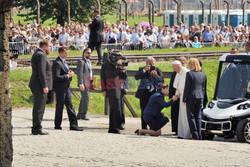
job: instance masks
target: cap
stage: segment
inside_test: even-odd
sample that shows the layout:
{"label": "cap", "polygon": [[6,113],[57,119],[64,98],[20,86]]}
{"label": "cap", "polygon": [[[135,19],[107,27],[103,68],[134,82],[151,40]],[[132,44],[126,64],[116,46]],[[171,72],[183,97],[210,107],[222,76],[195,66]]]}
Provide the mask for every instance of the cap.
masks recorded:
{"label": "cap", "polygon": [[173,63],[173,65],[181,65],[181,62],[177,60],[176,59]]}

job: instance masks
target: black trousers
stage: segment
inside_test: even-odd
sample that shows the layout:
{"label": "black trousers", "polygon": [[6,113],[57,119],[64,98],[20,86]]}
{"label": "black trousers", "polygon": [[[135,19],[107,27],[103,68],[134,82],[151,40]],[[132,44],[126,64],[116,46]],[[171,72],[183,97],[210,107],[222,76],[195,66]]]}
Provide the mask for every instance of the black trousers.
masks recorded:
{"label": "black trousers", "polygon": [[70,127],[73,128],[78,128],[77,121],[76,113],[74,108],[73,105],[71,98],[71,93],[69,89],[68,88],[66,92],[60,91],[56,91],[56,99],[57,103],[56,104],[55,121],[55,127],[61,127],[63,112],[64,105],[66,105],[67,112],[70,123]]}
{"label": "black trousers", "polygon": [[144,122],[143,114],[146,107],[151,96],[147,97],[143,98],[145,99],[140,99],[140,103],[141,113],[141,125],[142,129],[147,129],[147,125],[145,121]]}
{"label": "black trousers", "polygon": [[47,94],[43,93],[43,91],[41,90],[40,90],[35,89],[31,90],[33,94],[33,101],[34,99],[33,108],[33,113],[32,111],[33,120],[32,120],[33,122],[32,133],[34,132],[38,132],[42,130],[41,122],[42,122],[43,117],[45,109],[47,97]]}
{"label": "black trousers", "polygon": [[201,130],[201,115],[202,103],[202,99],[194,99],[192,100],[188,99],[186,103],[187,111],[187,116],[190,130],[191,136],[192,134],[192,139],[202,139]]}
{"label": "black trousers", "polygon": [[119,98],[108,98],[109,100],[110,111],[109,118],[109,132],[117,132],[119,129],[120,124],[121,126],[121,99]]}
{"label": "black trousers", "polygon": [[101,62],[102,60],[102,51],[101,53],[102,47],[101,46],[102,42],[90,42],[88,46],[89,49],[90,47],[91,51],[93,51],[95,47],[96,47],[96,48],[98,55],[98,61]]}
{"label": "black trousers", "polygon": [[171,106],[171,118],[172,132],[176,132],[177,134],[178,130],[178,122],[179,110],[179,106],[180,100],[178,100],[174,103],[175,104]]}
{"label": "black trousers", "polygon": [[121,101],[120,99],[121,103],[121,124],[123,124],[124,126],[125,122],[125,113],[124,100],[125,97],[123,93],[121,93]]}

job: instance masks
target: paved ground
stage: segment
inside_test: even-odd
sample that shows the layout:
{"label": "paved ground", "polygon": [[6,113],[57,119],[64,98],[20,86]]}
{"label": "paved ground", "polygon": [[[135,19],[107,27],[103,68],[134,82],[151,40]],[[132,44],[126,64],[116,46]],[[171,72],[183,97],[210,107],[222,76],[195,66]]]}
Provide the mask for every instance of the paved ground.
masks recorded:
{"label": "paved ground", "polygon": [[54,113],[54,109],[48,108],[44,116],[43,126],[45,131],[49,131],[50,135],[44,136],[36,136],[30,135],[31,129],[31,118],[32,109],[14,109],[12,122],[13,126],[13,134],[14,156],[13,167],[76,167],[103,166],[107,167],[112,166],[146,166],[150,167],[155,166],[250,166],[250,144],[244,143],[238,143],[236,139],[228,140],[217,138],[213,141],[198,141],[178,139],[170,132],[170,123],[163,128],[163,135],[159,137],[142,136],[138,136],[132,133],[140,127],[140,118],[126,118],[126,128],[120,135],[107,133],[108,129],[108,117],[99,115],[89,114],[90,121],[79,121],[79,126],[85,129],[83,132],[70,131],[66,112],[64,112],[64,119],[62,124],[63,130],[53,130]]}

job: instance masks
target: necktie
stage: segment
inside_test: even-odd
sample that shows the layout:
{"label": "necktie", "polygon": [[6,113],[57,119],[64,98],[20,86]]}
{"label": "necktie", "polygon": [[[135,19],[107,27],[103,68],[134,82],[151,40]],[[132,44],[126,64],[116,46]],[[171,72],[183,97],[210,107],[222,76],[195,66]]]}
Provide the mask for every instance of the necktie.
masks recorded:
{"label": "necktie", "polygon": [[67,70],[69,70],[69,68],[67,64],[66,60],[63,60],[65,67],[66,65]]}

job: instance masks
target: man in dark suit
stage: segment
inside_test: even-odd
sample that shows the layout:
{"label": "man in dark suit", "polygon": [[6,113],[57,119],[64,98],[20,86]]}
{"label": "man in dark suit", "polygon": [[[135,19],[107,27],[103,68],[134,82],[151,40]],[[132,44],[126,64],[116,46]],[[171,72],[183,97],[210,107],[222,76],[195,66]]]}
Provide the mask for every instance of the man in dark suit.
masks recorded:
{"label": "man in dark suit", "polygon": [[141,80],[137,91],[135,97],[139,98],[140,99],[141,117],[141,123],[142,129],[146,129],[147,127],[147,125],[143,118],[143,112],[151,96],[151,95],[155,93],[157,89],[157,87],[159,83],[164,81],[162,77],[162,72],[159,68],[154,66],[155,60],[153,57],[149,56],[146,61],[146,66],[142,67],[140,67],[138,72],[136,73],[135,78],[137,80]]}
{"label": "man in dark suit", "polygon": [[101,45],[104,40],[103,34],[103,26],[104,28],[103,20],[99,15],[99,10],[95,9],[93,13],[94,20],[93,20],[92,24],[89,25],[90,31],[91,29],[89,40],[89,44],[88,48],[90,48],[93,52],[94,48],[95,46],[98,54],[98,61],[97,65],[101,65],[102,61]]}
{"label": "man in dark suit", "polygon": [[122,89],[124,89],[124,81],[127,77],[127,74],[124,66],[121,66],[123,60],[119,59],[116,64],[121,64],[119,65],[115,65],[110,62],[106,62],[104,65],[103,63],[101,71],[102,91],[104,96],[108,97],[110,109],[109,120],[109,133],[120,133],[121,125],[121,103]]}
{"label": "man in dark suit", "polygon": [[[178,129],[178,121],[180,100],[178,99],[171,107],[171,122],[172,132],[175,132],[175,135],[177,135]],[[170,99],[175,95],[176,91],[176,90],[173,86],[174,81],[177,73],[174,71],[171,76],[169,87],[169,99]],[[178,59],[181,63],[183,67],[187,67],[187,59],[184,57],[179,57]]]}
{"label": "man in dark suit", "polygon": [[77,71],[78,85],[81,91],[81,100],[79,106],[79,111],[77,117],[77,119],[89,120],[86,116],[89,104],[89,91],[93,85],[93,69],[90,61],[91,55],[91,50],[90,48],[86,48],[83,52],[83,58],[77,62]]}
{"label": "man in dark suit", "polygon": [[50,53],[50,47],[48,42],[47,41],[43,41],[41,42],[40,43],[40,48],[36,50],[36,51],[33,55],[31,61],[32,70],[32,74],[30,80],[29,86],[33,94],[34,101],[33,108],[33,121],[32,134],[35,135],[47,135],[48,133],[42,131],[42,127],[41,124],[43,117],[44,114],[47,97],[47,93],[52,89],[52,77],[51,66],[50,62],[47,57]]}
{"label": "man in dark suit", "polygon": [[53,63],[52,69],[53,73],[53,90],[55,91],[56,95],[56,102],[57,100],[56,106],[55,121],[55,125],[54,129],[62,130],[60,129],[62,129],[61,125],[63,113],[64,104],[66,105],[68,117],[70,122],[70,130],[80,131],[84,130],[79,128],[78,127],[77,120],[75,111],[71,98],[71,93],[69,87],[72,80],[73,75],[74,77],[74,72],[70,70],[69,71],[69,66],[67,64],[65,59],[67,58],[68,54],[68,49],[65,47],[60,47],[58,53],[59,51],[59,55],[58,57]]}

